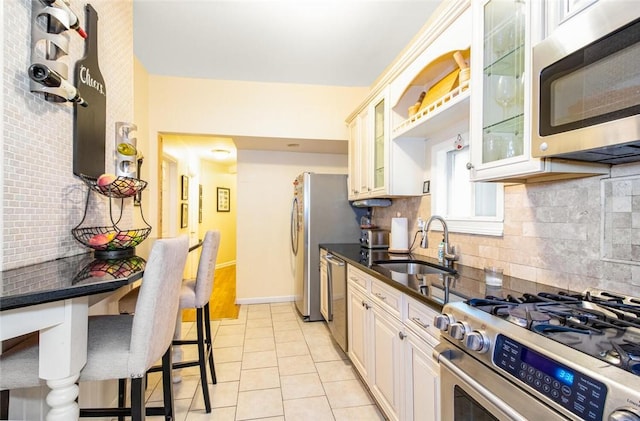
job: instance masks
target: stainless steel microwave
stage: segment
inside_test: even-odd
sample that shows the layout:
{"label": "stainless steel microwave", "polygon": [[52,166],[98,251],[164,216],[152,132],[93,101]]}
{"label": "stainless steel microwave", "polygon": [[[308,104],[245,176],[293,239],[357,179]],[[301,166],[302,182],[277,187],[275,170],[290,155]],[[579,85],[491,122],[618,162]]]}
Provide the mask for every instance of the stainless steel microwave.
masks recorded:
{"label": "stainless steel microwave", "polygon": [[577,160],[613,164],[640,161],[640,4],[633,0],[599,0],[565,21],[547,38],[533,47],[532,155],[536,157],[558,157]]}

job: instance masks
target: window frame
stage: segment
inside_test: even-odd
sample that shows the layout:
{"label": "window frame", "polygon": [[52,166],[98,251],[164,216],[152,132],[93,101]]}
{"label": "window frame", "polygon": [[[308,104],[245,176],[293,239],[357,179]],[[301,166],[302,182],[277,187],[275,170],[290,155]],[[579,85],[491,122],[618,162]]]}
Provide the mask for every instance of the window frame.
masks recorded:
{"label": "window frame", "polygon": [[[447,194],[448,189],[451,182],[450,178],[451,168],[448,152],[459,152],[468,148],[468,133],[463,133],[434,144],[431,148],[431,209],[432,215],[440,215],[446,220],[449,232],[495,236],[504,236],[504,183],[491,183],[496,185],[496,216],[491,217],[470,215],[466,217],[452,216],[448,209],[449,204]],[[475,212],[475,187],[477,182],[470,181],[470,174],[467,172],[467,180],[471,185],[471,198],[469,210]]]}

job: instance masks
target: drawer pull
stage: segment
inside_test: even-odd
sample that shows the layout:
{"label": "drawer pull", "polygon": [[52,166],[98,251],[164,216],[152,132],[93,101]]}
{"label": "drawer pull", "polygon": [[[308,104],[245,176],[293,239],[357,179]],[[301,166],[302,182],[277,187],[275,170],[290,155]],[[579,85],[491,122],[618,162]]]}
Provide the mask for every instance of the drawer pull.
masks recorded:
{"label": "drawer pull", "polygon": [[362,306],[366,308],[364,309],[368,309],[366,310],[370,309],[370,305],[363,300],[362,302]]}
{"label": "drawer pull", "polygon": [[420,318],[416,317],[412,317],[411,320],[420,326],[425,329],[429,328],[429,324],[427,323],[423,323]]}
{"label": "drawer pull", "polygon": [[398,335],[400,339],[400,340],[404,340],[404,339],[406,336],[407,335],[403,333],[405,332],[400,331],[398,334]]}
{"label": "drawer pull", "polygon": [[374,295],[378,298],[383,301],[386,301],[387,297],[379,293],[374,293]]}

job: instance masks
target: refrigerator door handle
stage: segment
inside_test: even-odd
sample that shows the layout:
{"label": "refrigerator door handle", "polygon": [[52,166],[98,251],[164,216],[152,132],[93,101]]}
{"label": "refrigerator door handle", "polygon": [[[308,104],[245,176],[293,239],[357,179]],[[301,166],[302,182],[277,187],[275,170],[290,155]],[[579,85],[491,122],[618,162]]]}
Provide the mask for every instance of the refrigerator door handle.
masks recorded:
{"label": "refrigerator door handle", "polygon": [[298,252],[299,241],[298,243],[298,229],[299,231],[298,222],[298,201],[297,197],[292,200],[290,231],[291,250],[295,256]]}

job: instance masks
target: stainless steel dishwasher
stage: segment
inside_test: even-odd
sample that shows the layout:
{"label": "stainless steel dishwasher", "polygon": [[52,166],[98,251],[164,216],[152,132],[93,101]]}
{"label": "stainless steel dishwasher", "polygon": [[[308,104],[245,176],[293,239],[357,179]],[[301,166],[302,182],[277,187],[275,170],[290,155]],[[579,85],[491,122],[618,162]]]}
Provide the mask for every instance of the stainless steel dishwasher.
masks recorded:
{"label": "stainless steel dishwasher", "polygon": [[327,264],[327,307],[326,305],[327,313],[325,316],[330,330],[336,341],[345,352],[348,352],[347,333],[347,313],[346,304],[347,274],[345,261],[328,252],[325,257]]}

